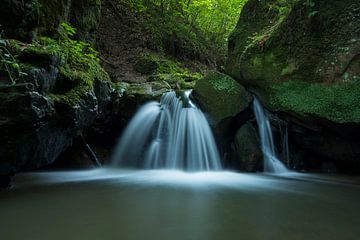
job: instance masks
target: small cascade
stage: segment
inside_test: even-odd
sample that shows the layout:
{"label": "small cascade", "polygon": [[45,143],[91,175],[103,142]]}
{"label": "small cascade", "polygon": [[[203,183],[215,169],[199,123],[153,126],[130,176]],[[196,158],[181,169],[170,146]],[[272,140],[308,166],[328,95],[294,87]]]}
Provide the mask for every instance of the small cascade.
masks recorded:
{"label": "small cascade", "polygon": [[255,115],[259,130],[259,133],[261,141],[261,145],[264,157],[264,172],[275,173],[283,173],[288,171],[284,165],[276,156],[275,148],[273,138],[270,122],[268,116],[258,99],[254,98],[253,106]]}
{"label": "small cascade", "polygon": [[211,129],[204,115],[189,98],[191,91],[186,91],[179,99],[174,92],[168,92],[163,95],[160,102],[150,102],[141,107],[124,132],[113,156],[112,163],[117,166],[128,167],[133,167],[145,169],[182,169],[192,171],[222,170],[219,155]]}
{"label": "small cascade", "polygon": [[290,165],[290,159],[289,142],[288,126],[286,123],[285,130],[283,133],[282,154],[282,159],[285,163],[288,168]]}

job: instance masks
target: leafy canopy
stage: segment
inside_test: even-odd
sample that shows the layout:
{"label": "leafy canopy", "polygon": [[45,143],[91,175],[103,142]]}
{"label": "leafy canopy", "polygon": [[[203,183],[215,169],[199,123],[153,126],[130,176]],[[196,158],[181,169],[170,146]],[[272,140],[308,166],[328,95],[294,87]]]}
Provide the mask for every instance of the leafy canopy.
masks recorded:
{"label": "leafy canopy", "polygon": [[184,42],[183,45],[193,45],[191,49],[203,54],[209,53],[207,57],[224,58],[227,51],[227,40],[230,33],[234,28],[237,22],[241,10],[247,0],[127,0],[132,8],[139,12],[149,16],[154,21],[149,23],[152,31],[158,34],[161,39],[164,35],[182,37]]}

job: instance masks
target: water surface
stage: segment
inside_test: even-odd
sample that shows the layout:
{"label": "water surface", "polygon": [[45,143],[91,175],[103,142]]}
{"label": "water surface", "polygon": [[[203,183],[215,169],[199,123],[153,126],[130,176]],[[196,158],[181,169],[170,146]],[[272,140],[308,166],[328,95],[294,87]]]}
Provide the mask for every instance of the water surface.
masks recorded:
{"label": "water surface", "polygon": [[181,240],[192,239],[196,240],[239,239],[249,240],[253,239],[300,240],[306,239],[327,240],[358,240],[360,235],[358,224],[360,216],[360,178],[292,174],[278,176],[224,172],[190,174],[177,171],[148,171],[116,170],[98,170],[75,172],[31,173],[18,176],[16,186],[11,190],[0,192],[0,239],[56,239],[84,239],[88,240],[111,239],[161,239]]}

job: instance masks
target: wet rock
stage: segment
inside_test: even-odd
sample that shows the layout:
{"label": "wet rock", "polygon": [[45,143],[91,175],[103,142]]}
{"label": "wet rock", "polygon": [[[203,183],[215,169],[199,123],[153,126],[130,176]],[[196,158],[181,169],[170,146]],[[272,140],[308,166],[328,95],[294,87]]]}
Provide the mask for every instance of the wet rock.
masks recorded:
{"label": "wet rock", "polygon": [[[36,74],[29,74],[21,81],[28,82],[11,85],[0,85],[0,132],[2,137],[0,140],[0,163],[9,165],[17,171],[36,169],[50,164],[57,159],[62,152],[72,145],[73,139],[86,128],[93,124],[98,117],[105,109],[110,100],[111,87],[108,81],[98,79],[93,88],[86,93],[78,96],[82,96],[74,105],[67,102],[62,102],[57,99],[53,100],[50,96],[52,87],[50,85],[56,84],[59,79],[58,74],[48,74],[55,70],[51,68],[38,68],[37,66],[29,70],[30,72],[37,71],[41,72],[43,76],[47,76],[45,82]],[[44,87],[44,82],[48,83],[48,87]]]}
{"label": "wet rock", "polygon": [[247,123],[241,127],[237,133],[235,141],[237,154],[240,158],[240,168],[248,172],[256,172],[261,164],[263,155],[261,149],[257,131],[251,123]]}
{"label": "wet rock", "polygon": [[[342,172],[360,171],[359,164],[360,158],[357,149],[360,145],[358,137],[360,122],[360,63],[359,59],[360,41],[360,21],[358,17],[360,8],[360,2],[355,0],[315,1],[285,1],[271,0],[267,1],[249,0],[243,8],[238,25],[230,37],[229,42],[229,55],[226,72],[258,97],[267,108],[289,123],[289,143],[295,168],[310,170],[315,169],[326,169],[329,161],[336,166],[330,169]],[[277,123],[273,122],[274,129],[279,128]]]}
{"label": "wet rock", "polygon": [[215,125],[227,118],[233,117],[248,107],[251,100],[251,95],[239,84],[235,80],[228,76],[224,74],[217,72],[211,72],[205,77],[197,81],[192,95],[195,99],[200,105],[203,110],[208,114]]}
{"label": "wet rock", "polygon": [[230,38],[229,49],[229,59],[226,69],[227,73],[258,95],[267,107],[273,110],[290,112],[303,117],[313,117],[339,123],[360,123],[360,98],[358,93],[360,88],[360,63],[358,55],[360,48],[360,20],[356,17],[360,8],[360,3],[355,0],[342,1],[338,0],[330,2],[319,0],[314,0],[311,4],[300,1],[264,1],[250,0],[244,7],[237,27]]}

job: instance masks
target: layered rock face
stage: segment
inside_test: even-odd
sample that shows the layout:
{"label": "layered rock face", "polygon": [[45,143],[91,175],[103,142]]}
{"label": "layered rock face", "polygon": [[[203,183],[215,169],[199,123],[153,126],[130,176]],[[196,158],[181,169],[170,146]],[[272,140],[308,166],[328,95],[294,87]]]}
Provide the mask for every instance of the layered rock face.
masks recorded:
{"label": "layered rock face", "polygon": [[[106,74],[99,75],[89,82],[88,88],[80,90],[80,86],[85,83],[83,78],[71,78],[63,72],[67,64],[61,62],[56,55],[48,55],[49,59],[39,60],[35,62],[33,56],[31,61],[27,62],[27,69],[23,71],[23,76],[14,83],[7,83],[3,82],[0,86],[0,109],[1,113],[0,120],[1,144],[0,155],[2,164],[9,163],[17,170],[34,169],[51,163],[68,147],[72,144],[72,139],[76,136],[85,128],[92,124],[99,114],[104,111],[104,107],[110,99],[111,90],[109,80]],[[92,75],[88,72],[73,69],[74,73]],[[64,86],[71,84],[69,88]]]}
{"label": "layered rock face", "polygon": [[[110,100],[112,88],[108,76],[101,66],[93,51],[85,41],[91,39],[91,29],[95,30],[100,16],[100,1],[85,0],[81,1],[44,1],[4,1],[0,11],[0,21],[3,31],[1,37],[1,49],[2,59],[0,71],[0,132],[2,137],[0,141],[0,167],[2,174],[23,170],[34,169],[50,164],[66,149],[72,145],[73,138],[79,135],[84,129],[92,124],[98,116],[104,112],[106,106]],[[65,35],[72,34],[73,29],[66,29],[67,24],[60,29],[61,23],[71,19],[76,28],[77,38],[84,41],[77,41],[55,35]],[[20,41],[29,41],[31,43],[24,43]]]}
{"label": "layered rock face", "polygon": [[238,25],[230,37],[229,44],[229,58],[226,68],[226,72],[244,86],[259,97],[268,109],[287,122],[292,146],[294,165],[303,168],[321,167],[321,165],[334,165],[338,168],[350,170],[355,168],[359,171],[360,153],[359,149],[360,143],[360,57],[360,3],[356,0],[336,0],[332,1],[316,0],[309,1],[249,0],[242,12]]}

